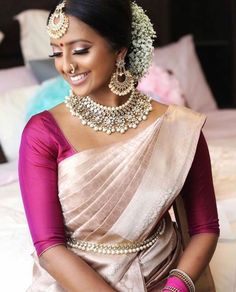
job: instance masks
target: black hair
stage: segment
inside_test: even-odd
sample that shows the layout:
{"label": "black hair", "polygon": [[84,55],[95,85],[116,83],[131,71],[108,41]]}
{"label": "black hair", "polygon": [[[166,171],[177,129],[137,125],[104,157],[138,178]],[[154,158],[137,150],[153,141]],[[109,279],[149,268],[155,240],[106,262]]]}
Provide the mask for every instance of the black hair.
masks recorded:
{"label": "black hair", "polygon": [[103,37],[107,40],[113,50],[118,50],[123,47],[129,48],[131,41],[132,18],[131,5],[130,0],[67,0],[66,2],[65,13],[72,16],[76,17],[91,27],[99,33]]}

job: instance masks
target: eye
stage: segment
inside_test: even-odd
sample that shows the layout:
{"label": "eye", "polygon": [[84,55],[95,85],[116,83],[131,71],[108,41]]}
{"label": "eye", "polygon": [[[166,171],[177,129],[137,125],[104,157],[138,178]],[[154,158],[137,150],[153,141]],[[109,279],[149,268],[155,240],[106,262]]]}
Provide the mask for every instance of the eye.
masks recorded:
{"label": "eye", "polygon": [[81,49],[74,49],[73,51],[73,55],[87,54],[89,52],[89,48],[83,48]]}
{"label": "eye", "polygon": [[48,56],[51,58],[58,57],[62,55],[62,52],[54,52],[50,55]]}

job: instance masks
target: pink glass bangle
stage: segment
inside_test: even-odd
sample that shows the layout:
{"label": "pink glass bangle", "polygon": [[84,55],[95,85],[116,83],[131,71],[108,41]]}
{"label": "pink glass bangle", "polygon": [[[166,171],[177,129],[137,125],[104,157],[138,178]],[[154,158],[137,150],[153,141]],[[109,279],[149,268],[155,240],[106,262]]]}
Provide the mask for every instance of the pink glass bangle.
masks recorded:
{"label": "pink glass bangle", "polygon": [[[188,288],[187,287],[184,282],[180,279],[174,276],[170,276],[172,277],[169,277],[165,285],[165,286],[162,291],[163,292],[167,292],[172,291],[168,288],[171,287],[173,288],[173,292],[176,288],[178,292],[179,289],[179,292],[189,292]],[[166,286],[167,289],[165,289]]]}

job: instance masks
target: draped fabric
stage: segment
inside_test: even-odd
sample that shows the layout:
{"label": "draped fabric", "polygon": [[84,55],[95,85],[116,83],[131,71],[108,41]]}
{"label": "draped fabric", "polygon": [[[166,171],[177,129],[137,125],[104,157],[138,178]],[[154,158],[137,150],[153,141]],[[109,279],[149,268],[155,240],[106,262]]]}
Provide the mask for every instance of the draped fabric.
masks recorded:
{"label": "draped fabric", "polygon": [[[85,150],[61,161],[58,167],[58,180],[59,198],[62,208],[67,236],[72,237],[80,241],[87,241],[98,244],[104,243],[121,244],[127,242],[142,242],[151,236],[162,223],[163,229],[156,242],[147,249],[129,254],[110,255],[84,251],[74,248],[70,248],[90,265],[112,286],[118,291],[132,291],[136,292],[151,291],[160,291],[170,269],[176,266],[181,252],[180,239],[167,211],[182,188],[192,163],[202,127],[205,121],[205,117],[186,108],[175,106],[169,106],[167,112],[139,134],[123,142],[115,143],[108,146]],[[39,266],[36,254],[34,254],[35,263],[34,272],[34,281],[29,291],[45,291],[60,292],[65,291],[50,275]]]}

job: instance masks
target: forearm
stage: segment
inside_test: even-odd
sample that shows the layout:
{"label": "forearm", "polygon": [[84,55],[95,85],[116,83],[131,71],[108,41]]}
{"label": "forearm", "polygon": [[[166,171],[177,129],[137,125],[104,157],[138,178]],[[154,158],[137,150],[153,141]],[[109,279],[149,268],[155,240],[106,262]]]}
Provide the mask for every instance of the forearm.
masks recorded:
{"label": "forearm", "polygon": [[214,234],[206,233],[201,233],[191,237],[190,241],[181,258],[177,268],[185,272],[190,276],[193,281],[196,281],[210,261],[215,250],[218,238],[218,235]]}
{"label": "forearm", "polygon": [[39,258],[40,264],[59,284],[69,292],[99,291],[110,292],[116,291],[106,283],[99,274],[94,271],[88,264],[79,257],[62,245],[57,246],[53,247],[43,253]]}

